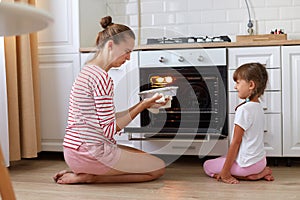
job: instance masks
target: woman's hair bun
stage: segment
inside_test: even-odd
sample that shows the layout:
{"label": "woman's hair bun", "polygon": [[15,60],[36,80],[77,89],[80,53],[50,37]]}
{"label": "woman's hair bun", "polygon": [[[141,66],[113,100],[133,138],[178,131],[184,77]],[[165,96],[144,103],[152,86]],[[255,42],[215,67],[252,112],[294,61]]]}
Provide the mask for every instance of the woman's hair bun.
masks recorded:
{"label": "woman's hair bun", "polygon": [[113,24],[112,21],[112,17],[110,16],[105,16],[107,17],[103,17],[100,22],[100,25],[103,26],[101,27],[105,29],[106,28],[110,25]]}

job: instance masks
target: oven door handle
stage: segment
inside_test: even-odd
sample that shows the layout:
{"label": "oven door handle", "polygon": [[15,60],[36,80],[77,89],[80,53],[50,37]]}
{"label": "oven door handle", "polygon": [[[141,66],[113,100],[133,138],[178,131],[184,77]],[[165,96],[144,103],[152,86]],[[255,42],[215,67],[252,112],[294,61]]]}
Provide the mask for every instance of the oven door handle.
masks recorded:
{"label": "oven door handle", "polygon": [[182,140],[183,141],[192,141],[196,140],[198,142],[210,142],[210,141],[219,139],[223,138],[222,135],[218,134],[206,134],[206,137],[203,139],[192,138],[191,136],[186,138],[176,138],[176,136],[173,138],[157,138],[145,137],[143,134],[145,133],[128,133],[128,140],[132,140],[147,141],[170,141],[174,140],[178,141]]}
{"label": "oven door handle", "polygon": [[194,146],[172,146],[172,149],[177,150],[194,150],[197,148]]}

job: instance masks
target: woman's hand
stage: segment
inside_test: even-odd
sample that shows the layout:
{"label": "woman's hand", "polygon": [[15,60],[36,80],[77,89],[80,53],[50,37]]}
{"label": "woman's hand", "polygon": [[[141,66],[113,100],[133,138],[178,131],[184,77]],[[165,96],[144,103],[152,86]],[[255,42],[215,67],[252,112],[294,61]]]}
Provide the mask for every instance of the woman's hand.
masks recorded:
{"label": "woman's hand", "polygon": [[159,106],[156,108],[158,108],[167,104],[171,97],[170,97],[163,99],[162,98],[163,95],[156,94],[152,97],[147,99],[145,99],[141,101],[137,104],[125,111],[116,113],[117,129],[117,131],[119,131],[123,129],[125,127],[140,113],[145,109],[149,108],[153,106]]}
{"label": "woman's hand", "polygon": [[170,99],[170,97],[169,97],[162,99],[163,95],[157,93],[157,94],[154,95],[150,98],[148,98],[144,99],[142,103],[144,104],[145,108],[158,108],[162,106],[165,106],[168,102]]}

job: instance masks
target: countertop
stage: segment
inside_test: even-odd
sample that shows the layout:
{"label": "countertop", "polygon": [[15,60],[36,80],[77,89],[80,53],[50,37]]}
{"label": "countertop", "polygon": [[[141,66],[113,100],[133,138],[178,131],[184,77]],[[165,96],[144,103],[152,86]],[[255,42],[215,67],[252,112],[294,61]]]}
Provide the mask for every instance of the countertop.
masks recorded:
{"label": "countertop", "polygon": [[[205,43],[191,43],[171,44],[166,44],[140,45],[135,47],[134,49],[135,51],[142,50],[154,50],[173,49],[177,49],[198,48],[218,48],[225,47],[223,48],[240,47],[245,47],[266,46],[285,46],[296,45],[300,45],[300,40],[271,40],[273,41],[269,41],[241,42],[225,42]],[[85,48],[80,48],[80,52],[83,53],[95,52],[95,48],[93,47],[87,47]]]}

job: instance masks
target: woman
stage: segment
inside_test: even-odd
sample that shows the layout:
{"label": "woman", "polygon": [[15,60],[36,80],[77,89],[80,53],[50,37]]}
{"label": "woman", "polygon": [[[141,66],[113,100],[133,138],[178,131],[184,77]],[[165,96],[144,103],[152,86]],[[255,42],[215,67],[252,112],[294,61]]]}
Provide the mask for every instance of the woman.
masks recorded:
{"label": "woman", "polygon": [[161,159],[136,149],[116,144],[113,136],[121,130],[127,125],[142,111],[153,106],[162,106],[166,104],[167,100],[161,104],[155,102],[163,96],[159,95],[143,100],[128,110],[120,113],[115,113],[115,109],[113,103],[113,83],[107,72],[114,67],[120,67],[125,61],[130,59],[130,54],[134,47],[135,36],[132,30],[128,27],[124,25],[112,23],[112,18],[108,16],[101,19],[100,25],[105,29],[99,33],[96,42],[98,50],[93,59],[87,62],[76,79],[73,85],[70,97],[68,123],[63,143],[65,160],[71,171],[62,171],[58,173],[53,177],[56,182],[60,184],[85,183],[137,182],[150,181],[158,178],[164,174],[165,168],[165,164]]}

